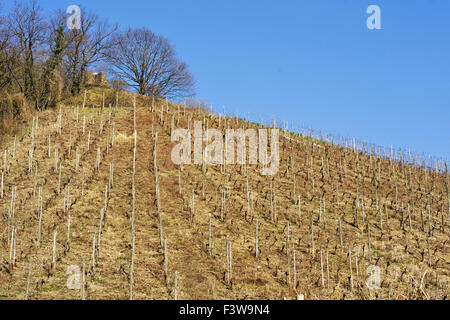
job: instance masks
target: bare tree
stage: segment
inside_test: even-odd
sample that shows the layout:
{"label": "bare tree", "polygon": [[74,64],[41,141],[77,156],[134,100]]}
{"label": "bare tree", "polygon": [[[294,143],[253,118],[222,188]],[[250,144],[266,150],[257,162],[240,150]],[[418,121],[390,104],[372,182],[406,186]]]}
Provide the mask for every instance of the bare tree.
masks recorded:
{"label": "bare tree", "polygon": [[85,82],[85,73],[90,66],[101,61],[105,58],[105,54],[114,44],[112,40],[112,36],[117,30],[117,25],[111,25],[106,21],[101,21],[97,15],[86,11],[82,9],[81,20],[81,28],[70,30],[67,35],[66,66],[67,71],[72,94],[78,94],[84,86]]}
{"label": "bare tree", "polygon": [[15,78],[26,98],[34,100],[35,96],[36,78],[36,57],[38,50],[41,50],[42,44],[46,38],[48,27],[42,15],[42,8],[34,1],[27,4],[20,2],[16,2],[13,11],[9,16],[7,23],[8,31],[11,37],[10,41],[17,46],[22,63],[21,75]]}
{"label": "bare tree", "polygon": [[16,64],[11,64],[10,61],[13,56],[15,56],[15,51],[9,44],[9,40],[10,36],[5,23],[5,18],[2,16],[0,16],[0,90],[7,86],[7,85],[11,83],[12,79],[12,75],[10,69],[11,65],[18,65]]}
{"label": "bare tree", "polygon": [[108,57],[114,72],[130,86],[136,89],[139,94],[163,98],[176,98],[190,95],[193,93],[194,79],[189,71],[186,63],[179,61],[176,57],[175,51],[166,38],[155,34],[147,28],[141,28],[137,29],[130,29],[115,36],[115,40],[116,46],[108,52]]}

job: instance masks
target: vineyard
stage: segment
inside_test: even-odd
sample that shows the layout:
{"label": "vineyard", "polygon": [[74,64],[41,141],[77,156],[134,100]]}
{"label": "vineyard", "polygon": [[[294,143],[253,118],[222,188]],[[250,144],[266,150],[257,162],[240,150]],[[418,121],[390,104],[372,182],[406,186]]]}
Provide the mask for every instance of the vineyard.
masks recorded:
{"label": "vineyard", "polygon": [[330,136],[319,139],[306,132],[297,133],[281,129],[279,138],[280,168],[275,176],[261,176],[261,165],[197,165],[175,165],[170,158],[175,142],[171,142],[171,134],[175,128],[192,128],[194,121],[201,121],[204,127],[218,130],[260,128],[269,126],[182,105],[111,89],[95,88],[63,102],[60,106],[37,113],[32,121],[12,135],[1,145],[0,236],[0,299],[165,299],[195,300],[200,299],[449,299],[450,255],[448,225],[450,202],[448,162],[429,160],[420,155],[356,144],[349,145]]}

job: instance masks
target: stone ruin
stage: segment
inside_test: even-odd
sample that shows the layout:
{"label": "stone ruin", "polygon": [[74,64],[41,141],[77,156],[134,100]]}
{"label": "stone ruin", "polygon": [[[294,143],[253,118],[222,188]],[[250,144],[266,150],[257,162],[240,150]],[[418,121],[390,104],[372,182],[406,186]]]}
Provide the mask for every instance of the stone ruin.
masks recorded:
{"label": "stone ruin", "polygon": [[109,87],[109,82],[107,78],[107,74],[103,72],[98,72],[98,73],[90,71],[85,72],[85,82],[86,86],[108,87]]}

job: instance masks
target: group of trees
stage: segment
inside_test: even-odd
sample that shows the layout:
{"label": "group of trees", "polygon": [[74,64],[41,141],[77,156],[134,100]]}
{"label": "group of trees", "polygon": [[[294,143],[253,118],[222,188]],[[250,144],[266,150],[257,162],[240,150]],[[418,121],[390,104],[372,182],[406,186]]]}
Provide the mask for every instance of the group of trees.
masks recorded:
{"label": "group of trees", "polygon": [[192,95],[194,80],[186,64],[178,59],[174,50],[167,39],[154,33],[146,28],[121,30],[117,24],[111,24],[94,13],[82,9],[79,18],[79,28],[69,28],[67,21],[70,15],[64,10],[57,11],[50,16],[44,15],[43,10],[35,0],[28,2],[16,2],[10,12],[3,12],[0,16],[0,94],[20,94],[37,109],[43,109],[54,106],[64,95],[77,95],[85,86],[85,74],[88,69],[100,69],[106,71],[116,79],[124,82],[139,93],[160,98],[176,98]]}

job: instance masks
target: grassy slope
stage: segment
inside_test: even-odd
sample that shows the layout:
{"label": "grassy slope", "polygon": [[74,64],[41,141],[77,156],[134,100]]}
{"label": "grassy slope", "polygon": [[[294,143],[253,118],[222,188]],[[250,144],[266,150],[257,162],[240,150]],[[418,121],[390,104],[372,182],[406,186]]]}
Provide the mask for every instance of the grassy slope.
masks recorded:
{"label": "grassy slope", "polygon": [[[448,176],[370,156],[324,142],[287,133],[280,135],[281,164],[279,173],[273,178],[277,220],[272,219],[270,209],[270,178],[259,176],[259,166],[248,166],[248,183],[254,199],[254,209],[247,213],[246,175],[240,166],[227,166],[225,174],[219,166],[208,166],[205,178],[205,199],[202,198],[203,176],[201,166],[195,165],[180,168],[171,162],[170,155],[173,144],[169,135],[172,118],[178,120],[178,107],[172,104],[166,114],[166,102],[156,101],[156,112],[151,113],[151,99],[137,96],[137,133],[135,299],[173,299],[174,273],[178,272],[179,299],[295,299],[298,294],[304,294],[307,299],[355,299],[378,298],[419,299],[434,298],[436,271],[439,276],[438,298],[447,298],[450,260],[448,227],[441,224],[448,222]],[[37,194],[33,195],[33,174],[28,174],[28,151],[31,145],[30,128],[24,128],[19,135],[15,158],[9,155],[10,170],[5,173],[5,196],[0,201],[0,299],[22,299],[25,295],[29,259],[33,257],[30,299],[80,299],[81,292],[67,289],[67,266],[80,265],[86,256],[86,268],[90,272],[93,235],[98,232],[100,210],[104,204],[104,190],[109,178],[110,163],[114,160],[114,182],[110,195],[97,266],[88,275],[87,299],[128,299],[131,238],[131,180],[133,149],[133,111],[129,108],[113,108],[109,124],[109,108],[101,109],[101,90],[93,88],[88,95],[88,108],[80,109],[78,123],[74,106],[82,104],[83,96],[64,102],[62,135],[58,134],[56,123],[58,110],[49,110],[39,114],[39,127],[36,131],[34,159],[38,163],[37,186],[43,186],[44,204],[41,247],[37,248],[36,241],[38,227]],[[168,278],[164,275],[163,254],[160,244],[153,166],[153,132],[158,132],[157,148],[163,231],[167,238],[168,254]],[[9,266],[8,212],[13,185],[17,186],[17,198],[13,223],[17,226],[17,266]],[[225,121],[216,116],[188,108],[184,116],[182,106],[178,127],[188,128],[188,119],[207,120],[209,127],[223,129]],[[382,289],[371,291],[365,286],[367,267],[373,263],[381,268]],[[71,249],[66,251],[67,215],[63,210],[64,194],[70,184]],[[232,243],[233,267],[233,286],[226,282],[226,240]],[[427,205],[432,198],[430,250],[431,267],[428,266],[427,234],[422,230],[420,210],[423,209],[425,231],[429,229]],[[290,248],[296,253],[297,284],[293,285],[292,250],[289,261],[285,248],[288,220],[290,224]],[[62,193],[56,193],[58,179],[53,149],[56,145],[59,150],[59,158],[62,164]],[[80,165],[86,172],[85,196],[81,196],[82,169],[75,171],[76,147],[82,155]],[[53,232],[58,229],[56,271],[51,271]],[[365,210],[359,209],[359,228],[354,223],[354,204],[357,190]],[[222,188],[228,189],[227,212],[223,222],[220,217]],[[212,214],[213,254],[208,256],[208,214]],[[296,176],[296,194],[301,196],[302,220],[298,218],[298,208],[293,197],[293,172]],[[226,125],[238,128],[257,125],[229,118]],[[120,93],[119,106],[131,106],[132,94]],[[354,290],[350,290],[348,252],[351,247]],[[258,219],[260,256],[255,258],[255,229]],[[195,221],[190,220],[190,203],[193,189],[195,193]],[[98,147],[102,150],[100,171],[94,170]],[[340,248],[338,219],[342,219],[344,248]],[[325,287],[321,287],[321,248],[323,253]],[[114,92],[107,90],[106,105],[114,102]],[[367,221],[370,226],[371,251],[367,250]],[[328,249],[330,282],[328,286],[326,266],[326,249]],[[320,215],[320,195],[325,195],[325,211]],[[52,156],[47,156],[49,134],[52,141]],[[87,117],[86,133],[82,133],[82,115]],[[107,148],[114,125],[115,143]],[[178,175],[182,180],[182,198],[178,193]],[[314,229],[314,255],[311,245],[311,223]],[[0,147],[0,151],[12,146],[13,138]],[[401,227],[401,208],[403,202],[405,225]],[[91,134],[90,151],[86,147],[89,130]],[[286,282],[290,261],[291,285]],[[98,135],[100,122],[105,123],[103,132]],[[395,184],[399,191],[395,201]],[[408,217],[407,203],[412,208]],[[358,276],[355,269],[358,255]],[[408,183],[410,168],[412,183]],[[159,121],[163,109],[163,122]]]}

